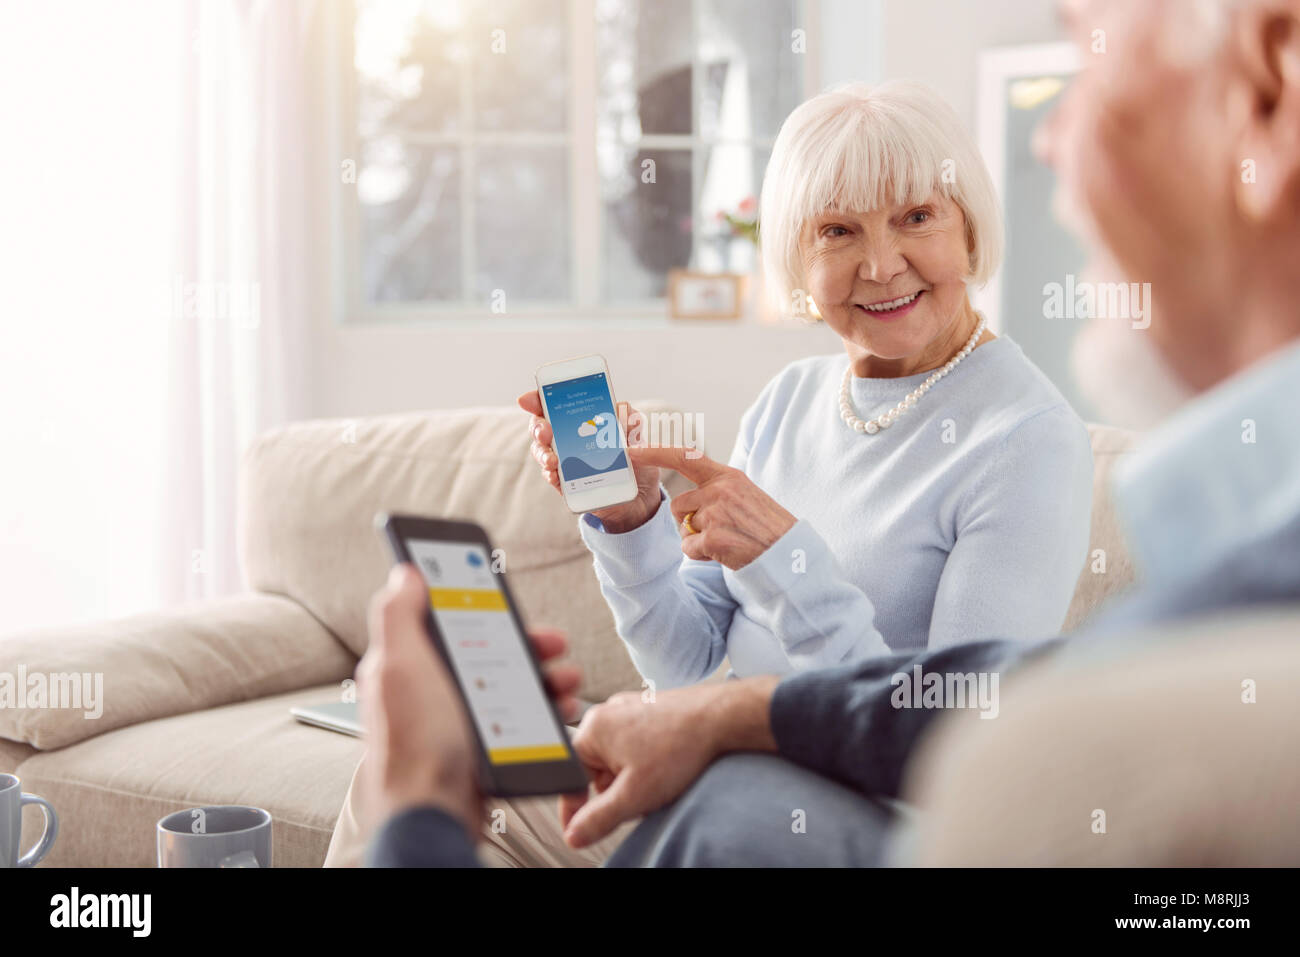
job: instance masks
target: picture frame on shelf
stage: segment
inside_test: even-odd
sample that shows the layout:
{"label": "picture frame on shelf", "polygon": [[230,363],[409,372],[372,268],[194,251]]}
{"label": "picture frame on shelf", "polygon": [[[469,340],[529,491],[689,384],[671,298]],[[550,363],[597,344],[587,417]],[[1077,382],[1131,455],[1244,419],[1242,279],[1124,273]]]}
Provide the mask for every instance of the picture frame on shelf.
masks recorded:
{"label": "picture frame on shelf", "polygon": [[675,319],[738,319],[742,317],[745,303],[745,289],[746,275],[737,273],[704,273],[675,268],[668,273],[668,296],[670,316]]}

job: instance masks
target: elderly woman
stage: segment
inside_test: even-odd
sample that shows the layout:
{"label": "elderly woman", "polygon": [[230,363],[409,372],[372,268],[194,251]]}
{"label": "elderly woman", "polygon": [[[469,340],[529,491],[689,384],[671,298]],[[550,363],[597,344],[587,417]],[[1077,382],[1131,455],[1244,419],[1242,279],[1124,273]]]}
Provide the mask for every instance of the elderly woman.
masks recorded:
{"label": "elderly woman", "polygon": [[[1059,631],[1086,555],[1090,521],[1092,464],[1088,432],[1069,404],[1012,340],[994,335],[969,303],[967,286],[989,279],[1000,259],[1002,233],[996,196],[981,159],[954,112],[928,88],[910,83],[835,88],[803,103],[787,118],[776,141],[762,189],[760,223],[765,274],[785,304],[811,301],[843,345],[840,353],[792,362],[767,385],[744,416],[728,467],[670,449],[632,450],[641,494],[632,502],[583,515],[579,524],[618,627],[641,674],[661,687],[685,685],[709,676],[726,656],[739,677],[834,665],[900,649],[934,648],[991,636],[1033,638]],[[560,487],[549,428],[533,391],[518,400],[534,417],[532,451],[547,481]],[[658,466],[675,467],[699,486],[670,502],[658,483]]]}

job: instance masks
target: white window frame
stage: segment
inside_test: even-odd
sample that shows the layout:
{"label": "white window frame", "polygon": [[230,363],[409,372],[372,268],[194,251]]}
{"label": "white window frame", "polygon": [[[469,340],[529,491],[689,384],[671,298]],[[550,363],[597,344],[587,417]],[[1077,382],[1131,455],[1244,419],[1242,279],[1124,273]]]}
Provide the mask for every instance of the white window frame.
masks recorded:
{"label": "white window frame", "polygon": [[[596,118],[597,77],[594,0],[568,0],[569,34],[568,131],[554,134],[462,133],[446,135],[400,134],[409,140],[463,144],[570,145],[569,168],[571,302],[507,301],[507,314],[492,313],[491,303],[440,302],[364,303],[360,290],[360,209],[355,183],[340,187],[336,178],[331,219],[335,319],[346,324],[401,322],[404,326],[426,322],[446,323],[514,320],[615,321],[656,324],[667,321],[666,298],[612,304],[600,300],[604,236],[600,192],[598,185]],[[330,72],[327,102],[331,104],[330,135],[340,161],[353,160],[360,174],[360,136],[356,124],[357,83],[353,59],[355,10],[352,2],[327,4]],[[692,58],[692,134],[688,135],[644,135],[633,145],[637,149],[689,149],[692,157],[692,210],[698,210],[704,146],[740,143],[770,149],[774,137],[734,140],[699,137],[697,112],[703,76],[701,61]],[[469,245],[462,252],[462,288],[471,288],[474,268],[474,205],[466,193],[473,190],[472,150],[464,148],[461,155],[461,239]],[[803,96],[811,96],[820,88],[820,0],[803,0],[807,48],[804,61]],[[694,214],[693,249],[699,249],[705,224]]]}
{"label": "white window frame", "polygon": [[[1006,129],[1006,91],[1009,83],[1019,79],[1047,74],[1078,73],[1081,65],[1077,47],[1072,41],[984,50],[980,52],[977,64],[976,136],[978,144],[994,184],[1001,212],[1005,215],[1007,210],[1008,172],[1005,151]],[[997,334],[1003,331],[1001,300],[1004,269],[1001,265],[985,286],[971,291],[972,306],[988,317],[990,329]]]}

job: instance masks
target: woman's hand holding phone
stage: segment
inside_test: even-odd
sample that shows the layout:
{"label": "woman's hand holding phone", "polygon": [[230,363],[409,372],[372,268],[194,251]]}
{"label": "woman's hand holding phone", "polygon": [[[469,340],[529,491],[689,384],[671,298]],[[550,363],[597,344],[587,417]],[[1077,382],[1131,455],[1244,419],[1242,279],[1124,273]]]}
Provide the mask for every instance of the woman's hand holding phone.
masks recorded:
{"label": "woman's hand holding phone", "polygon": [[[655,515],[660,503],[660,471],[656,466],[635,469],[638,496],[630,502],[595,510],[590,513],[600,520],[606,531],[616,534],[629,531],[642,525]],[[535,389],[518,396],[517,402],[521,409],[530,413],[529,432],[532,439],[530,450],[546,481],[562,495],[557,457],[553,448],[553,437],[550,424],[544,419],[541,398]],[[620,416],[626,427],[639,414],[628,405],[620,403]]]}

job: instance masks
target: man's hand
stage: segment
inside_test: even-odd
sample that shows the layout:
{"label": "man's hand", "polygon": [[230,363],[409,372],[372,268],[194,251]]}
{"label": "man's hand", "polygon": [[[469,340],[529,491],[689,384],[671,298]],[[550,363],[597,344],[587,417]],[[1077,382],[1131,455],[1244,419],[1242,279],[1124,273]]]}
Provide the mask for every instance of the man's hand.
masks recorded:
{"label": "man's hand", "polygon": [[[678,447],[632,447],[627,450],[637,474],[650,467],[673,469],[697,484],[696,488],[677,495],[671,500],[672,510],[682,536],[682,553],[691,559],[716,561],[729,569],[738,570],[756,559],[796,524],[797,518],[761,489],[742,470],[716,462],[694,449]],[[689,528],[683,520],[689,517]]]}
{"label": "man's hand", "polygon": [[597,796],[567,795],[560,798],[560,814],[567,844],[582,849],[609,834],[619,824],[658,809],[680,796],[718,755],[735,750],[776,750],[769,719],[770,700],[778,678],[762,677],[660,692],[647,700],[638,692],[619,693],[586,713],[572,744],[592,778]]}
{"label": "man's hand", "polygon": [[[385,587],[375,594],[369,607],[369,648],[358,667],[358,694],[367,747],[361,781],[363,810],[367,832],[396,812],[413,807],[435,805],[449,812],[463,824],[472,839],[478,835],[482,819],[482,800],[477,788],[477,758],[473,734],[458,693],[424,626],[429,599],[427,587],[417,570],[409,564],[395,566]],[[580,671],[574,666],[545,666],[548,687],[562,716],[570,719],[579,708],[574,694],[580,683]],[[563,634],[553,631],[537,631],[529,634],[536,652],[543,661],[563,655],[567,645]]]}

